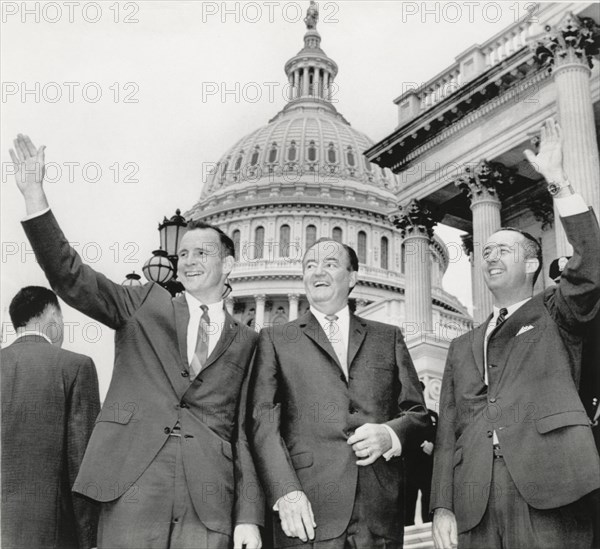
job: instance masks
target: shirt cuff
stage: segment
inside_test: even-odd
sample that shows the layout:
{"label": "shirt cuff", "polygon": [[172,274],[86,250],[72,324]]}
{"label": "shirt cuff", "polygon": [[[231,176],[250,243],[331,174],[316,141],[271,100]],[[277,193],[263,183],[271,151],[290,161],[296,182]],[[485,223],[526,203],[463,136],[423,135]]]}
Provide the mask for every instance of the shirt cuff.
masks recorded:
{"label": "shirt cuff", "polygon": [[575,192],[574,194],[564,197],[554,199],[555,204],[560,217],[566,217],[583,213],[586,213],[589,209],[582,196]]}
{"label": "shirt cuff", "polygon": [[400,456],[402,452],[402,446],[400,441],[397,435],[393,429],[389,426],[385,424],[382,425],[387,429],[392,441],[392,448],[385,453],[384,452],[383,456],[387,462],[393,457]]}
{"label": "shirt cuff", "polygon": [[23,222],[40,216],[50,211],[50,207],[48,207],[40,211],[28,215],[22,219]]}

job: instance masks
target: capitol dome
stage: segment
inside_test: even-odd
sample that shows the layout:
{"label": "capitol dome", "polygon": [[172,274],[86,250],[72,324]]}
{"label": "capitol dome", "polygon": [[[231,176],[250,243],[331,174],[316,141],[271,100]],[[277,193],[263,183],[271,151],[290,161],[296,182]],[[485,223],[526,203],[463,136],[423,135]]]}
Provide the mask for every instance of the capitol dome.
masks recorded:
{"label": "capitol dome", "polygon": [[[359,258],[359,282],[352,292],[350,303],[362,316],[400,325],[404,318],[404,252],[401,233],[389,219],[389,214],[397,209],[396,192],[400,183],[396,175],[369,162],[362,153],[374,144],[366,135],[352,127],[333,104],[338,67],[320,47],[321,38],[314,25],[306,30],[303,49],[284,65],[289,87],[288,101],[284,108],[265,125],[246,135],[226,151],[215,165],[202,190],[200,200],[185,216],[189,219],[200,219],[220,227],[234,239],[237,261],[230,278],[233,291],[227,301],[228,308],[238,320],[257,328],[291,320],[308,309],[302,282],[301,258],[304,250],[320,237],[330,237],[354,247]],[[452,324],[459,330],[470,324],[466,310],[458,300],[442,290],[442,277],[448,266],[448,251],[442,240],[434,235],[430,248],[434,314],[440,323]]]}

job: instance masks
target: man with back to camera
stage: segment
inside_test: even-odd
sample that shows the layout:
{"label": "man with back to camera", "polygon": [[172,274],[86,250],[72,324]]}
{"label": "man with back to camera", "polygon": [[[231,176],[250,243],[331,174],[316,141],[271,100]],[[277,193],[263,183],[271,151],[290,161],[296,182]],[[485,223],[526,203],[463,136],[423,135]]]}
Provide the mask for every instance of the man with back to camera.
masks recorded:
{"label": "man with back to camera", "polygon": [[297,320],[261,331],[249,392],[250,413],[248,436],[269,506],[279,515],[273,519],[274,547],[309,547],[325,549],[403,547],[404,472],[401,454],[417,447],[428,424],[428,416],[418,378],[399,328],[359,318],[349,311],[348,296],[357,281],[358,259],[353,249],[332,239],[320,239],[307,250],[303,259],[303,279],[310,310]]}
{"label": "man with back to camera", "polygon": [[60,305],[54,292],[44,287],[29,286],[21,289],[10,302],[9,313],[17,338],[13,343],[0,351],[1,367],[2,500],[1,513],[2,547],[14,549],[87,549],[95,547],[99,505],[71,491],[100,407],[97,374],[93,360],[89,357],[62,349],[64,326]]}
{"label": "man with back to camera", "polygon": [[68,304],[115,330],[115,363],[111,384],[73,489],[101,502],[98,542],[100,548],[227,548],[232,546],[258,549],[261,545],[259,529],[264,513],[258,484],[242,424],[238,429],[238,417],[244,418],[245,380],[258,335],[233,319],[224,309],[222,295],[234,262],[233,242],[220,229],[201,222],[191,222],[179,246],[178,277],[186,291],[175,298],[153,282],[142,287],[123,287],[83,264],[77,253],[70,247],[49,208],[43,188],[44,146],[37,150],[27,136],[18,135],[11,157],[16,166],[16,182],[25,199],[28,218],[22,223],[39,263],[53,288]]}
{"label": "man with back to camera", "polygon": [[525,151],[528,160],[546,180],[574,253],[564,270],[559,284],[533,296],[533,286],[542,266],[541,245],[530,235],[509,227],[492,234],[483,249],[483,277],[494,298],[494,313],[479,327],[451,342],[442,385],[431,500],[434,542],[438,549],[454,547],[469,548],[589,548],[592,541],[592,520],[586,496],[600,486],[600,462],[585,409],[578,394],[581,366],[582,341],[590,321],[598,314],[600,299],[600,233],[596,218],[579,195],[574,192],[563,170],[560,129],[552,118],[542,126],[539,154]]}

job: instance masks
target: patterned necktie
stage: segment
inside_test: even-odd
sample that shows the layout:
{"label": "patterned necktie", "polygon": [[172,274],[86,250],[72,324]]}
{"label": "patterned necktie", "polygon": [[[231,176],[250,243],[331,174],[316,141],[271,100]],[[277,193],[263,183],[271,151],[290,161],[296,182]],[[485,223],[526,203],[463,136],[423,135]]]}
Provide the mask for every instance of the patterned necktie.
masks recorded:
{"label": "patterned necktie", "polygon": [[330,323],[326,326],[327,330],[327,337],[332,345],[344,372],[347,378],[347,357],[346,359],[347,352],[345,344],[337,321],[340,318],[336,315],[326,315],[325,318]]}
{"label": "patterned necktie", "polygon": [[496,321],[495,328],[497,328],[505,321],[508,314],[508,310],[505,308],[501,308],[497,319]]}
{"label": "patterned necktie", "polygon": [[208,343],[209,337],[208,328],[210,323],[210,319],[208,313],[208,307],[205,305],[200,305],[203,313],[200,319],[195,353],[190,365],[191,375],[192,373],[192,379],[197,376],[206,362],[208,355]]}

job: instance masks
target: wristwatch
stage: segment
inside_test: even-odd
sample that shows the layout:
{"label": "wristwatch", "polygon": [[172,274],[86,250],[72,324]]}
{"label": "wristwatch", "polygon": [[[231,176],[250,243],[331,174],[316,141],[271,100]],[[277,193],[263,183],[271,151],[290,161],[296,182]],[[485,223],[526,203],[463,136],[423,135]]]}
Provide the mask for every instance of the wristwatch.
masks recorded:
{"label": "wristwatch", "polygon": [[558,183],[554,182],[549,182],[547,186],[548,191],[552,197],[556,197],[559,193],[565,189],[569,189],[569,194],[574,194],[574,191],[570,184],[568,180],[565,180],[562,185]]}

